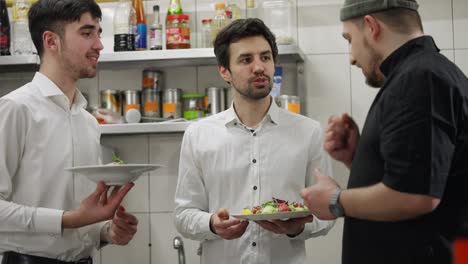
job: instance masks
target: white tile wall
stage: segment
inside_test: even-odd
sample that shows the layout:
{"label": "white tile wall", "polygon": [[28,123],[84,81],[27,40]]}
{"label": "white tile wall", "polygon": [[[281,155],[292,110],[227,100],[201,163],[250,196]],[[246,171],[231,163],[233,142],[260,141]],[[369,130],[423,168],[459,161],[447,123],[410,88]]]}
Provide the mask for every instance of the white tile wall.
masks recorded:
{"label": "white tile wall", "polygon": [[[378,90],[365,85],[363,76],[359,69],[349,66],[348,45],[341,35],[342,25],[338,18],[340,6],[344,0],[297,0],[297,39],[300,47],[306,55],[304,76],[306,88],[302,99],[306,101],[306,114],[325,125],[329,115],[350,112],[362,128],[369,107]],[[96,255],[97,263],[177,263],[177,256],[171,241],[177,234],[173,224],[172,213],[174,205],[173,197],[177,178],[177,168],[182,134],[103,137],[103,144],[116,148],[123,159],[129,162],[162,164],[166,166],[136,181],[136,186],[126,198],[124,204],[128,210],[136,214],[140,220],[139,231],[134,240],[126,247],[109,246]],[[468,75],[468,37],[465,30],[468,26],[468,2],[464,0],[420,0],[421,14],[427,34],[433,35],[443,54],[456,63]],[[182,88],[188,92],[203,92],[207,86],[226,86],[214,66],[163,68],[165,87]],[[140,89],[142,67],[116,70],[101,70],[96,78],[79,81],[79,87],[90,95],[90,104],[95,105],[99,104],[99,90],[108,89]],[[309,263],[339,264],[341,256],[341,244],[342,222],[340,219],[327,236],[313,239],[307,241]],[[192,46],[198,46],[197,29],[202,18],[211,16],[212,10],[210,6],[214,0],[198,0],[192,1],[182,0],[184,10],[189,14],[192,32]],[[112,20],[115,3],[101,4],[104,16],[102,23],[104,29],[103,38],[105,53],[113,50]],[[33,73],[9,73],[0,75],[0,96],[22,85],[31,79]],[[297,94],[299,89],[296,77],[296,66],[292,65],[284,65],[284,78],[283,93]],[[159,4],[161,8],[161,22],[164,20],[169,0],[145,1],[145,5],[148,21],[152,21],[151,13],[152,5]],[[196,252],[198,242],[184,239],[187,253],[187,263],[200,263]],[[346,186],[349,171],[342,165],[334,161],[333,165],[335,178],[342,186]],[[244,1],[238,1],[244,10]]]}

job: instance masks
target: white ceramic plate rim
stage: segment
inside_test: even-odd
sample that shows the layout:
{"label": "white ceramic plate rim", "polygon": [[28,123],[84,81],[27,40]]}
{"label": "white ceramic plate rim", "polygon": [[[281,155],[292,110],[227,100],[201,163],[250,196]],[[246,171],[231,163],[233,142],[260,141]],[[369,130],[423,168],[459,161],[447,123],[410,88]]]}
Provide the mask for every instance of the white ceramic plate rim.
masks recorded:
{"label": "white ceramic plate rim", "polygon": [[268,214],[256,214],[244,215],[240,214],[232,215],[234,217],[239,219],[243,219],[255,221],[264,220],[283,220],[287,219],[305,217],[311,214],[310,213],[309,211],[295,211],[293,212],[283,212]]}
{"label": "white ceramic plate rim", "polygon": [[137,168],[142,167],[153,168],[157,168],[162,167],[161,165],[153,164],[110,164],[106,165],[95,165],[79,166],[67,168],[64,170],[68,170],[72,171],[82,169],[100,169],[105,167],[106,168]]}

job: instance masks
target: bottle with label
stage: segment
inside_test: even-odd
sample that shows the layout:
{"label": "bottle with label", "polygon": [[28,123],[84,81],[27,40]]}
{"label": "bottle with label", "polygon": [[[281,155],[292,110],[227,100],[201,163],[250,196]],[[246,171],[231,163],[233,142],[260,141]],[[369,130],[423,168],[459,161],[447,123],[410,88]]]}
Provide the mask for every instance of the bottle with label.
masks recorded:
{"label": "bottle with label", "polygon": [[154,5],[153,8],[154,17],[154,21],[150,28],[150,49],[153,50],[162,50],[162,46],[163,28],[161,23],[160,22],[159,5]]}
{"label": "bottle with label", "polygon": [[276,98],[280,96],[282,83],[283,75],[283,70],[282,66],[275,66],[275,73],[274,73],[272,89],[270,93],[270,95],[274,98]]}
{"label": "bottle with label", "polygon": [[135,42],[136,50],[146,50],[147,48],[147,29],[146,18],[143,5],[143,1],[141,0],[133,0],[133,8],[135,9],[136,15],[136,20],[137,24],[136,31]]}
{"label": "bottle with label", "polygon": [[130,39],[129,41],[130,35],[130,15],[132,7],[130,0],[120,0],[115,10],[113,22],[114,26],[114,51],[116,52],[125,51],[129,51],[129,45]]}
{"label": "bottle with label", "polygon": [[10,50],[10,42],[11,44],[10,35],[10,25],[6,2],[5,0],[0,0],[0,56],[11,55]]}
{"label": "bottle with label", "polygon": [[28,21],[28,13],[31,5],[30,0],[15,0],[13,7],[13,15],[14,19],[13,28],[13,54],[18,55],[25,55],[32,54],[32,42],[29,30]]}
{"label": "bottle with label", "polygon": [[257,11],[256,1],[254,0],[246,0],[246,17],[249,18],[256,18],[258,16]]}
{"label": "bottle with label", "polygon": [[169,6],[167,14],[168,16],[171,15],[178,15],[183,14],[183,10],[181,5],[180,0],[170,0]]}
{"label": "bottle with label", "polygon": [[215,15],[212,20],[211,27],[211,39],[213,43],[216,38],[216,37],[220,30],[229,25],[230,21],[228,17],[226,15],[226,7],[224,3],[220,2],[219,2],[215,4]]}
{"label": "bottle with label", "polygon": [[235,0],[228,0],[226,10],[230,12],[231,16],[232,17],[229,17],[231,21],[232,21],[243,18],[242,17],[241,14],[241,10],[238,5],[237,5]]}

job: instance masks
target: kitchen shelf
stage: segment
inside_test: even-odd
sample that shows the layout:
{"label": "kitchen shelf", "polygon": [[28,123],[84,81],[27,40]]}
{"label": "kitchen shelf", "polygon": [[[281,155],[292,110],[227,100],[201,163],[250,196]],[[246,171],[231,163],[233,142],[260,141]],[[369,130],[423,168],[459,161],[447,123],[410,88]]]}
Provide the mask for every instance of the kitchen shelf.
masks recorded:
{"label": "kitchen shelf", "polygon": [[0,56],[0,72],[5,72],[26,71],[34,71],[38,69],[39,67],[39,57],[35,55],[24,55],[20,56]]}
{"label": "kitchen shelf", "polygon": [[[130,67],[142,67],[146,68],[157,67],[157,68],[166,67],[194,66],[213,65],[217,64],[213,48],[197,48],[193,49],[185,49],[163,50],[154,51],[150,50],[144,51],[101,53],[98,66],[99,69],[127,69]],[[0,72],[29,71],[37,70],[39,62],[39,58],[35,55],[29,55],[25,56],[0,56]],[[290,63],[303,62],[305,57],[301,50],[295,45],[279,45],[279,50],[278,63]]]}
{"label": "kitchen shelf", "polygon": [[[98,0],[96,2],[101,3],[110,2],[114,2],[118,0]],[[13,0],[6,0],[7,6],[10,7],[13,5]],[[37,2],[37,0],[32,0],[32,4],[33,3]]]}
{"label": "kitchen shelf", "polygon": [[169,133],[183,133],[188,126],[194,122],[166,122],[162,123],[146,123],[124,124],[112,124],[100,125],[99,128],[102,135],[118,135],[141,134],[146,134]]}

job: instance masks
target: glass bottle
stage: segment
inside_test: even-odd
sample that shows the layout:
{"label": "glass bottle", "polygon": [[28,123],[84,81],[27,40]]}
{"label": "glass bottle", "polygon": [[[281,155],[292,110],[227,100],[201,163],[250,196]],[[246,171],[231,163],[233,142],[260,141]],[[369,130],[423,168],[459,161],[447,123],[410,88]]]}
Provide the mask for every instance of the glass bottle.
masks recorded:
{"label": "glass bottle", "polygon": [[212,19],[204,19],[202,20],[201,35],[201,48],[212,48],[213,46],[211,35],[211,27]]}
{"label": "glass bottle", "polygon": [[14,0],[13,11],[14,20],[13,27],[13,54],[18,55],[25,55],[32,54],[32,42],[29,30],[28,21],[28,13],[31,6],[30,0]]}
{"label": "glass bottle", "polygon": [[264,22],[276,36],[276,41],[278,45],[287,45],[293,43],[292,30],[292,5],[290,0],[263,0],[261,7],[262,13],[261,18]]}
{"label": "glass bottle", "polygon": [[10,42],[11,44],[10,35],[10,25],[6,2],[5,0],[0,0],[0,56],[9,55],[11,55],[10,50]]}
{"label": "glass bottle", "polygon": [[113,20],[114,28],[114,52],[125,51],[129,51],[130,25],[130,15],[132,7],[130,0],[120,0],[116,7]]}
{"label": "glass bottle", "polygon": [[136,50],[146,50],[147,48],[147,29],[146,18],[143,5],[143,1],[141,0],[133,0],[132,4],[134,9],[135,9],[136,15],[137,28],[136,29],[135,44]]}
{"label": "glass bottle", "polygon": [[211,29],[211,40],[213,43],[215,39],[220,30],[229,25],[230,21],[228,17],[226,15],[226,8],[224,3],[216,3],[215,6],[215,15],[213,19],[212,18]]}
{"label": "glass bottle", "polygon": [[169,6],[167,14],[168,16],[171,15],[176,15],[183,14],[183,10],[181,5],[180,0],[170,0]]}
{"label": "glass bottle", "polygon": [[160,18],[159,9],[160,11],[159,5],[155,5],[154,4],[153,9],[154,20],[150,28],[150,49],[153,50],[162,50],[162,40],[163,28],[161,23],[160,22]]}
{"label": "glass bottle", "polygon": [[254,0],[246,0],[246,17],[249,18],[254,18],[258,17],[257,10],[256,1]]}
{"label": "glass bottle", "polygon": [[226,10],[231,12],[231,18],[230,16],[231,21],[232,21],[243,18],[242,17],[241,14],[241,10],[234,0],[228,0],[227,3],[228,3],[226,9]]}

